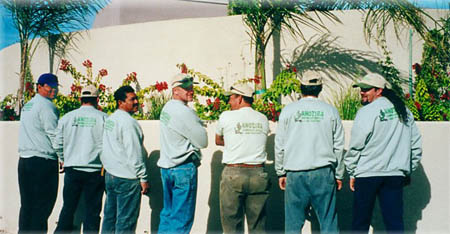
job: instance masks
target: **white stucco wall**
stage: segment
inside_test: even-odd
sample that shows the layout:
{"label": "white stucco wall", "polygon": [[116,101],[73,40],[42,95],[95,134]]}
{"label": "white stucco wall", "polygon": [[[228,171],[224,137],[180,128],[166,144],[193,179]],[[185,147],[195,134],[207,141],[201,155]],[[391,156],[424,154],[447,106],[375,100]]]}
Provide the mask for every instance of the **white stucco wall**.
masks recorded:
{"label": "white stucco wall", "polygon": [[[234,81],[252,76],[254,68],[254,57],[249,36],[240,16],[227,16],[221,17],[168,20],[92,29],[88,34],[76,41],[78,51],[73,51],[68,58],[76,68],[84,73],[84,68],[81,64],[86,59],[90,59],[93,63],[94,76],[101,68],[106,68],[110,74],[104,79],[104,83],[116,89],[129,72],[137,72],[139,80],[142,86],[153,84],[157,81],[168,81],[178,70],[175,64],[186,63],[189,67],[208,75],[219,82],[223,79],[225,87],[229,87]],[[330,37],[338,37],[334,42],[338,47],[365,52],[373,52],[381,56],[381,51],[374,41],[369,45],[365,41],[363,34],[362,14],[357,11],[335,12],[343,24],[331,22],[325,19],[324,23],[330,31]],[[0,51],[0,98],[10,93],[16,93],[19,86],[18,78],[20,63],[20,52],[19,45],[15,44]],[[387,32],[387,44],[392,53],[393,61],[403,74],[407,76],[409,68],[408,35],[407,29],[400,37],[400,42],[395,37],[391,29]],[[48,51],[44,42],[35,52],[31,65],[32,73],[36,80],[41,73],[48,72]],[[285,33],[281,40],[281,53],[285,58],[290,58],[294,48],[305,43],[299,38],[294,40],[289,33]],[[272,82],[273,45],[270,41],[266,50],[266,70],[268,83]],[[415,33],[413,39],[413,63],[421,61],[422,43]],[[73,79],[60,71],[56,71],[63,86],[61,90],[67,94]],[[303,26],[304,35],[308,40],[318,32]],[[445,15],[448,11],[428,10],[429,14],[436,18]],[[337,76],[338,80],[345,79]]]}
{"label": "white stucco wall", "polygon": [[[405,226],[407,230],[413,230],[417,228],[416,233],[450,233],[450,202],[449,198],[450,180],[449,174],[450,166],[450,122],[417,122],[423,137],[423,156],[422,165],[412,176],[412,184],[404,189],[405,208],[404,213]],[[199,183],[195,221],[192,233],[221,232],[219,210],[219,189],[220,174],[222,169],[221,160],[222,155],[221,148],[214,145],[215,123],[210,123],[208,127],[209,145],[206,149],[202,150],[203,156],[202,164],[199,168]],[[18,161],[17,144],[19,122],[0,122],[0,179],[0,233],[16,233],[20,203],[20,198],[17,179],[17,165]],[[162,191],[159,173],[156,162],[159,157],[160,144],[159,139],[159,121],[139,121],[144,131],[145,139],[144,144],[149,153],[148,165],[151,187],[150,198],[145,196],[142,201],[137,233],[145,233],[151,229],[155,229],[159,219],[158,213],[162,208]],[[278,232],[283,229],[284,221],[283,200],[283,192],[277,187],[277,180],[272,164],[267,164],[266,168],[271,177],[272,187],[268,207],[268,230]],[[337,203],[340,228],[347,231],[351,224],[352,194],[348,188],[348,177],[344,182],[344,189],[338,193]],[[49,230],[53,233],[62,204],[62,197],[63,177],[61,174],[58,198],[55,207],[49,220]],[[269,160],[273,160],[273,143],[276,124],[271,122],[272,133],[269,137],[267,148],[269,155]],[[382,222],[378,208],[376,208],[373,224],[375,230],[383,229]],[[346,144],[348,146],[352,121],[344,121]],[[304,233],[310,233],[311,227],[317,229],[317,222],[307,223],[303,229]]]}

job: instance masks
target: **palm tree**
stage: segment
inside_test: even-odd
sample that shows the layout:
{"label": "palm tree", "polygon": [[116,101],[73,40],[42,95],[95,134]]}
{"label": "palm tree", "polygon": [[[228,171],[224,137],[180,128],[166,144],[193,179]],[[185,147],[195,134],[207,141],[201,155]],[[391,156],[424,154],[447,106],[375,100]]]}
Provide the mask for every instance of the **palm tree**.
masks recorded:
{"label": "palm tree", "polygon": [[43,39],[46,43],[48,47],[49,57],[49,72],[53,74],[55,56],[56,57],[62,58],[68,54],[71,49],[76,49],[77,47],[76,43],[75,42],[78,36],[82,36],[80,31],[76,31],[78,32],[73,32],[57,34],[51,34],[43,38]]}
{"label": "palm tree", "polygon": [[255,88],[257,93],[264,92],[266,87],[265,70],[265,48],[272,35],[286,28],[290,33],[305,39],[299,25],[303,25],[321,31],[328,31],[320,17],[324,17],[335,22],[340,22],[337,16],[333,14],[332,10],[338,10],[357,9],[365,13],[364,24],[364,33],[367,41],[374,37],[383,39],[377,41],[381,42],[385,41],[385,33],[388,25],[393,24],[397,38],[399,38],[400,32],[403,27],[409,26],[419,33],[423,39],[425,34],[428,31],[423,17],[433,19],[421,9],[415,6],[406,0],[326,0],[230,0],[229,7],[230,14],[242,14],[243,20],[246,25],[249,29],[249,33],[252,42],[255,46],[255,77],[261,81]]}
{"label": "palm tree", "polygon": [[23,104],[24,89],[26,80],[32,80],[30,69],[31,57],[31,51],[37,44],[35,40],[40,37],[45,37],[54,34],[59,34],[65,31],[70,31],[80,27],[88,29],[87,17],[98,12],[106,2],[103,0],[73,0],[69,1],[63,0],[0,0],[0,2],[11,14],[15,27],[19,33],[21,59],[20,72],[20,84],[18,92],[19,109]]}

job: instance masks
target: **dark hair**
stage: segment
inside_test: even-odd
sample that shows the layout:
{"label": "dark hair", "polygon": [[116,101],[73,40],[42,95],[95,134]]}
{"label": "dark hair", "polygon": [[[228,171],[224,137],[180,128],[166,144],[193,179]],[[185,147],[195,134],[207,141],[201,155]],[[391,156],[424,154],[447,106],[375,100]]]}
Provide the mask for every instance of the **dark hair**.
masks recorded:
{"label": "dark hair", "polygon": [[127,96],[127,93],[133,93],[135,92],[133,88],[130,86],[126,85],[121,87],[114,92],[114,98],[116,102],[117,108],[119,105],[118,101],[125,101]]}
{"label": "dark hair", "polygon": [[97,106],[98,102],[97,104],[97,97],[81,97],[80,100],[82,104],[86,104],[88,103],[94,106]]}
{"label": "dark hair", "polygon": [[253,97],[242,96],[243,100],[247,103],[251,105],[252,105],[253,101],[254,101]]}
{"label": "dark hair", "polygon": [[313,85],[315,86],[307,85],[301,85],[300,87],[302,95],[315,96],[317,97],[322,90],[322,85]]}
{"label": "dark hair", "polygon": [[383,89],[381,95],[387,98],[394,106],[395,110],[397,113],[401,122],[406,123],[408,122],[408,115],[406,107],[404,101],[398,96],[396,94],[393,90],[389,89]]}

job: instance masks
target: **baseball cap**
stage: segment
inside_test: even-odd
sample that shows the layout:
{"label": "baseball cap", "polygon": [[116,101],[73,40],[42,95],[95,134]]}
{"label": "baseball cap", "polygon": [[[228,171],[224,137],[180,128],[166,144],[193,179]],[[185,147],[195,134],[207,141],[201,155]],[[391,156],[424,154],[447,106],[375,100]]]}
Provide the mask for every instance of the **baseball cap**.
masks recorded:
{"label": "baseball cap", "polygon": [[242,96],[251,97],[253,96],[254,90],[247,84],[242,83],[238,83],[238,84],[233,85],[230,87],[230,91],[224,92],[225,96],[229,96],[233,94],[237,94]]}
{"label": "baseball cap", "polygon": [[370,73],[366,75],[361,79],[361,80],[353,85],[353,87],[368,88],[383,88],[391,89],[392,87],[390,83],[386,81],[384,77],[378,74],[374,73]]}
{"label": "baseball cap", "polygon": [[53,87],[57,87],[58,85],[58,79],[56,75],[49,73],[43,73],[39,78],[37,83],[43,85],[43,84],[47,84],[49,86]]}
{"label": "baseball cap", "polygon": [[198,84],[198,82],[194,82],[192,76],[188,74],[183,73],[179,73],[172,78],[171,83],[172,88],[179,87],[183,88],[184,89],[194,84]]}
{"label": "baseball cap", "polygon": [[302,74],[301,75],[300,79],[301,85],[309,86],[313,86],[322,85],[322,77],[320,73],[319,72],[310,70],[311,71],[307,71]]}
{"label": "baseball cap", "polygon": [[98,97],[98,89],[93,85],[89,85],[84,87],[83,88],[81,92],[81,96],[82,98],[85,97]]}

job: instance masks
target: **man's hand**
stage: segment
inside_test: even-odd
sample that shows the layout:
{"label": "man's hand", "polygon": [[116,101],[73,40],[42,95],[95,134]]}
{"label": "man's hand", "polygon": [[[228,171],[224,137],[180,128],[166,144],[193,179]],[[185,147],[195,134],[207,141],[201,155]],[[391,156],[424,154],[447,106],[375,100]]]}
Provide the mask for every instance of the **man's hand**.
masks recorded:
{"label": "man's hand", "polygon": [[355,182],[355,178],[350,178],[349,184],[350,190],[354,192],[355,190],[354,186]]}
{"label": "man's hand", "polygon": [[285,190],[286,186],[286,179],[288,179],[284,176],[285,177],[279,177],[279,186],[281,190]]}
{"label": "man's hand", "polygon": [[342,180],[338,179],[336,179],[337,191],[338,189],[338,191],[342,189]]}
{"label": "man's hand", "polygon": [[143,194],[143,195],[148,193],[149,191],[149,189],[150,187],[148,182],[143,182],[139,183],[141,184],[141,194]]}
{"label": "man's hand", "polygon": [[64,162],[60,161],[62,162],[59,162],[59,173],[61,174],[65,172],[64,167]]}

